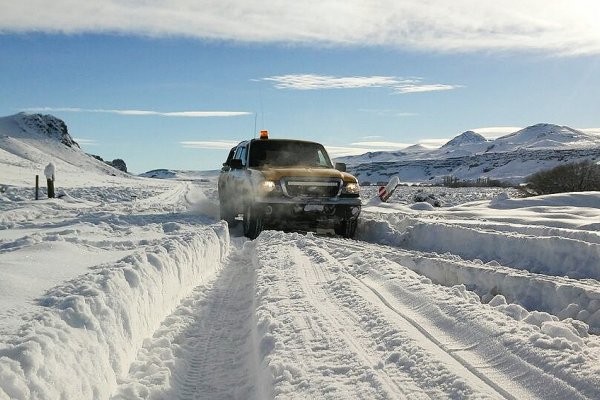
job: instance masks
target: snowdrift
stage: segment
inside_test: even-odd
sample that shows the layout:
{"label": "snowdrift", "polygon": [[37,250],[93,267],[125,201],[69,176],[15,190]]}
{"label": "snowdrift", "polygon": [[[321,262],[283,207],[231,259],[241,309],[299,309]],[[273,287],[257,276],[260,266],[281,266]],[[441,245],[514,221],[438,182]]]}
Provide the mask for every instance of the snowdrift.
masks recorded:
{"label": "snowdrift", "polygon": [[142,345],[143,338],[150,337],[165,317],[198,285],[214,276],[227,254],[229,243],[229,235],[225,223],[198,227],[196,231],[179,230],[179,225],[174,222],[162,243],[126,257],[114,264],[97,267],[91,272],[70,281],[51,290],[38,300],[45,310],[22,327],[19,333],[0,344],[0,398],[47,399],[53,398],[76,399],[107,398],[115,391],[119,377],[125,375],[132,360]]}

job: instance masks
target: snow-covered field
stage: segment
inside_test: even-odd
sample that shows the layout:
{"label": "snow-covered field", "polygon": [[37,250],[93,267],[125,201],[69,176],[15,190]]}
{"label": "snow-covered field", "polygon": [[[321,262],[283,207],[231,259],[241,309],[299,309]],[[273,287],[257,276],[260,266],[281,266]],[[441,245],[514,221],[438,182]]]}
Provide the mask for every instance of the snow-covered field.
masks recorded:
{"label": "snow-covered field", "polygon": [[582,193],[520,199],[493,190],[467,189],[432,189],[451,206],[436,208],[410,202],[416,188],[400,188],[389,205],[367,200],[356,241],[306,234],[267,231],[253,242],[241,237],[240,227],[219,223],[214,174],[193,180],[166,180],[110,177],[108,182],[88,172],[88,182],[98,182],[98,186],[69,185],[68,173],[57,187],[66,194],[61,199],[33,201],[31,188],[7,182],[0,206],[0,399],[101,399],[358,398],[570,398],[600,398],[600,225],[600,193]]}
{"label": "snow-covered field", "polygon": [[[355,240],[309,234],[264,231],[254,242],[242,237],[240,225],[228,226],[219,220],[215,173],[158,171],[172,180],[143,178],[124,175],[79,151],[29,131],[22,115],[0,121],[0,134],[7,126],[19,135],[0,138],[0,399],[266,399],[270,398],[461,399],[599,399],[600,395],[600,192],[574,193],[519,199],[516,192],[496,189],[455,189],[401,186],[387,204],[374,199],[374,187],[364,188],[364,206]],[[33,179],[50,160],[56,165],[58,199],[33,200]],[[440,200],[442,207],[413,201],[416,195]]]}

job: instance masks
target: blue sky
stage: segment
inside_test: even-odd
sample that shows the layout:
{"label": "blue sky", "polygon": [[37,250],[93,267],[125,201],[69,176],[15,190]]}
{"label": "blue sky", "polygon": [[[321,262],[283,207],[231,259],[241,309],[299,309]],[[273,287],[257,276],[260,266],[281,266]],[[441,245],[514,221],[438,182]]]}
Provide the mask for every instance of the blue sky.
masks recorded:
{"label": "blue sky", "polygon": [[499,9],[496,2],[467,0],[422,2],[410,0],[377,2],[377,7],[365,6],[362,1],[279,2],[267,10],[261,1],[148,1],[139,3],[110,0],[77,5],[65,0],[48,3],[41,0],[28,0],[4,6],[0,21],[0,116],[22,111],[50,113],[63,119],[84,150],[107,159],[123,158],[135,173],[157,168],[206,170],[219,168],[231,144],[254,136],[256,130],[268,129],[272,136],[322,141],[335,154],[355,154],[370,150],[391,150],[418,143],[434,146],[472,128],[491,138],[540,121],[600,132],[600,6],[594,1],[522,2],[509,0]]}

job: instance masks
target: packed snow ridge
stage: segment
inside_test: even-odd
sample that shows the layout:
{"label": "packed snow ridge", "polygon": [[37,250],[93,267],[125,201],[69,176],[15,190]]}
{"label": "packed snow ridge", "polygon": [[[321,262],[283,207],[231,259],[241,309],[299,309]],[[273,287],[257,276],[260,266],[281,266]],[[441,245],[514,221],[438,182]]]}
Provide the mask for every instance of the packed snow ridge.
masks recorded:
{"label": "packed snow ridge", "polygon": [[[514,191],[495,189],[400,187],[386,204],[377,200],[375,187],[364,187],[362,213],[355,241],[310,233],[264,232],[253,242],[242,237],[240,223],[230,226],[218,219],[217,172],[157,171],[158,179],[118,175],[93,163],[83,152],[34,132],[0,140],[0,166],[3,174],[0,195],[0,399],[268,399],[272,398],[483,399],[600,399],[600,193],[594,191],[516,199]],[[32,182],[24,177],[40,174],[48,160],[56,160],[60,199],[32,200]],[[441,199],[442,208],[412,201],[417,193]]]}

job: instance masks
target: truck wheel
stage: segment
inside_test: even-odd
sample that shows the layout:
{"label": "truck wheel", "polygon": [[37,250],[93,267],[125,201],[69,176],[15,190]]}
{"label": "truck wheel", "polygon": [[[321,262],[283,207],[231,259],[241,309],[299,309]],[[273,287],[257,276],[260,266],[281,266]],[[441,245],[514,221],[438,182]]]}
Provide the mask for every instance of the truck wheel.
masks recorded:
{"label": "truck wheel", "polygon": [[250,239],[255,239],[259,235],[263,228],[263,216],[257,208],[251,205],[246,207],[244,215],[243,224],[243,229],[244,235]]}
{"label": "truck wheel", "polygon": [[340,223],[335,225],[334,229],[336,234],[341,236],[345,238],[353,238],[355,234],[357,226],[358,219],[350,219],[341,221]]}
{"label": "truck wheel", "polygon": [[220,200],[220,219],[224,220],[230,225],[234,224],[236,215],[231,206],[230,203],[224,200]]}

